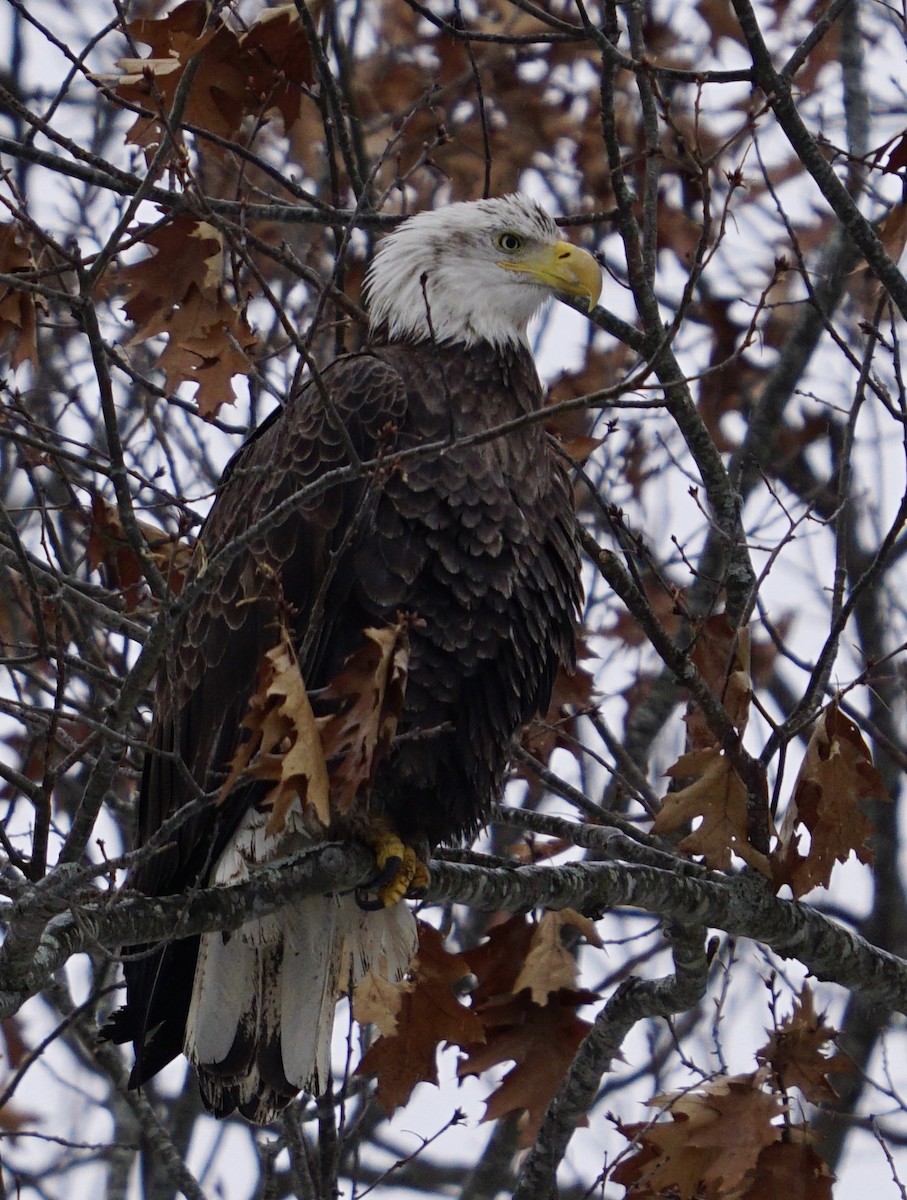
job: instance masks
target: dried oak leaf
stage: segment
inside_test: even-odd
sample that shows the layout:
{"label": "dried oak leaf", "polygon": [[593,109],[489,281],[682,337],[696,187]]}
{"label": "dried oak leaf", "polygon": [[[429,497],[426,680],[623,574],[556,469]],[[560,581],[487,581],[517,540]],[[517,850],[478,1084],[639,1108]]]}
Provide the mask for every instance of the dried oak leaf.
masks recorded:
{"label": "dried oak leaf", "polygon": [[223,249],[220,235],[213,225],[181,213],[160,227],[148,230],[141,238],[141,244],[155,252],[136,262],[122,267],[120,273],[127,286],[127,296],[124,305],[125,314],[137,327],[129,345],[136,344],[164,331],[164,323],[174,308],[183,303],[193,287],[203,293],[215,293],[222,283],[223,269]]}
{"label": "dried oak leaf", "polygon": [[641,1150],[620,1164],[611,1177],[624,1185],[633,1198],[668,1194],[671,1188],[683,1200],[719,1200],[736,1194],[756,1168],[762,1151],[779,1140],[783,1129],[771,1122],[783,1112],[783,1103],[775,1093],[763,1090],[768,1072],[764,1068],[754,1073],[732,1077],[721,1076],[692,1090],[656,1096],[648,1105],[666,1108],[669,1120],[618,1127],[624,1135],[638,1142]]}
{"label": "dried oak leaf", "polygon": [[680,841],[679,849],[686,853],[703,855],[712,869],[729,870],[733,853],[771,879],[770,861],[749,842],[747,830],[747,791],[728,757],[716,745],[685,754],[665,773],[672,778],[693,778],[693,782],[677,791],[667,794],[653,824],[653,833],[660,834],[677,832],[695,818],[702,818],[699,827]]}
{"label": "dried oak leaf", "polygon": [[474,1009],[493,997],[511,994],[522,965],[529,951],[536,927],[525,914],[518,914],[491,927],[482,943],[468,951],[469,964],[477,982],[472,992],[472,1001]]}
{"label": "dried oak leaf", "polygon": [[219,794],[219,801],[223,801],[239,777],[259,779],[275,783],[263,802],[272,809],[265,831],[269,834],[282,832],[294,808],[305,820],[313,815],[321,826],[329,825],[331,818],[329,801],[330,785],[321,738],[288,631],[283,627],[279,643],[266,653],[257,686],[241,724],[250,734],[239,746],[230,763],[230,770]]}
{"label": "dried oak leaf", "polygon": [[525,1112],[520,1122],[519,1143],[524,1147],[531,1145],[536,1137],[546,1110],[591,1025],[577,1016],[576,1009],[600,998],[596,993],[565,988],[548,993],[545,1005],[534,1003],[527,987],[517,995],[500,995],[474,1007],[485,1034],[483,1045],[463,1045],[467,1055],[458,1066],[458,1077],[477,1074],[508,1061],[515,1063],[486,1102],[485,1120],[493,1120],[515,1111]]}
{"label": "dried oak leaf", "polygon": [[240,40],[247,64],[247,81],[253,93],[261,99],[260,107],[263,111],[278,110],[281,115],[285,132],[289,133],[299,118],[303,85],[311,83],[314,76],[311,50],[295,4],[285,4],[262,12]]}
{"label": "dried oak leaf", "polygon": [[[22,1036],[20,1023],[17,1017],[9,1017],[0,1022],[0,1062],[4,1062],[13,1071],[20,1067],[27,1057],[29,1050]],[[31,1125],[39,1119],[37,1114],[18,1108],[11,1103],[0,1106],[0,1130],[12,1138],[27,1125]]]}
{"label": "dried oak leaf", "polygon": [[[750,636],[748,628],[739,629],[733,626],[726,614],[713,614],[700,623],[690,657],[707,686],[724,707],[732,724],[742,734],[747,724],[752,688],[750,673]],[[716,737],[701,710],[692,704],[685,718],[690,740],[690,748],[696,750],[716,744]]]}
{"label": "dried oak leaf", "polygon": [[419,950],[411,971],[411,982],[397,986],[400,996],[394,1034],[377,1038],[356,1068],[356,1074],[375,1076],[377,1080],[376,1101],[389,1113],[408,1102],[414,1088],[420,1082],[438,1083],[436,1048],[443,1043],[469,1044],[484,1040],[482,1025],[473,1011],[460,1001],[457,990],[463,979],[470,975],[470,967],[463,955],[450,953],[444,948],[442,935],[428,924],[419,921]]}
{"label": "dried oak leaf", "polygon": [[832,1200],[832,1187],[835,1177],[812,1146],[818,1137],[806,1125],[788,1125],[785,1129],[785,1139],[768,1146],[760,1153],[752,1180],[746,1190],[735,1194],[734,1200],[779,1200],[780,1196],[788,1200]]}
{"label": "dried oak leaf", "polygon": [[377,971],[369,970],[355,986],[352,999],[353,1015],[360,1025],[373,1024],[382,1037],[389,1037],[396,1033],[398,1019],[404,996],[413,990],[412,982],[407,980],[394,984]]}
{"label": "dried oak leaf", "polygon": [[[2,283],[0,287],[0,348],[10,346],[10,366],[14,370],[26,361],[37,364],[36,330],[37,326],[36,301],[32,293]],[[17,222],[0,224],[0,272],[7,275],[34,270],[36,266],[30,251],[30,234]]]}
{"label": "dried oak leaf", "polygon": [[333,810],[340,815],[348,812],[358,797],[366,793],[372,784],[378,766],[387,753],[394,738],[404,699],[410,650],[407,619],[401,618],[394,626],[365,629],[365,641],[361,648],[348,657],[341,672],[320,695],[321,703],[337,708],[332,715],[317,718],[331,777]]}
{"label": "dried oak leaf", "polygon": [[[869,155],[869,164],[871,169],[895,175],[901,172],[907,165],[907,129],[889,139]],[[886,162],[882,164],[882,158],[887,155]]]}
{"label": "dried oak leaf", "polygon": [[215,417],[223,403],[232,403],[236,396],[231,384],[234,376],[248,374],[250,354],[257,343],[257,339],[239,312],[219,292],[213,299],[191,289],[185,300],[174,312],[161,331],[169,334],[169,343],[156,364],[166,372],[166,389],[173,392],[182,382],[198,384],[196,399],[200,415],[205,418]]}
{"label": "dried oak leaf", "polygon": [[[116,64],[121,74],[115,82],[116,94],[147,109],[169,113],[178,87],[191,60],[198,58],[192,83],[183,108],[183,120],[226,138],[238,134],[243,117],[249,106],[248,65],[244,59],[237,34],[219,20],[208,25],[209,7],[205,0],[187,0],[163,18],[138,18],[126,27],[131,40],[151,47],[148,57],[120,59]],[[142,146],[149,155],[162,141],[165,126],[160,118],[140,116],[127,133],[126,142]]]}
{"label": "dried oak leaf", "polygon": [[121,269],[128,288],[124,308],[127,318],[138,327],[128,343],[134,345],[164,334],[169,340],[157,363],[166,373],[166,387],[172,391],[185,381],[198,385],[197,401],[202,417],[213,417],[223,403],[232,403],[236,396],[230,382],[235,375],[248,374],[248,358],[258,341],[239,310],[223,294],[223,248],[219,232],[211,224],[180,214],[164,226],[149,231],[142,240],[155,253]]}
{"label": "dried oak leaf", "polygon": [[837,1094],[828,1079],[828,1073],[853,1072],[853,1063],[844,1053],[830,1056],[823,1052],[826,1045],[836,1037],[836,1030],[826,1022],[824,1013],[816,1014],[812,990],[805,984],[799,998],[795,998],[793,1013],[772,1032],[769,1042],[755,1054],[758,1061],[770,1066],[782,1090],[797,1087],[808,1101],[815,1104],[835,1101]]}
{"label": "dried oak leaf", "polygon": [[[93,493],[88,527],[89,533],[86,546],[87,561],[91,570],[103,568],[108,588],[121,590],[125,607],[132,612],[138,605],[141,597],[141,583],[144,577],[144,568],[126,536],[117,507],[107,502],[97,493]],[[147,554],[167,581],[173,594],[180,595],[193,550],[189,543],[149,523],[137,520],[136,524],[145,544]]]}
{"label": "dried oak leaf", "polygon": [[580,937],[600,948],[602,943],[595,929],[594,922],[571,909],[545,912],[536,926],[529,945],[529,949],[511,989],[516,994],[528,988],[533,1002],[539,1005],[547,1004],[550,996],[576,986],[577,964],[572,949]]}
{"label": "dried oak leaf", "polygon": [[[788,883],[796,900],[817,886],[827,887],[835,862],[845,862],[853,851],[861,862],[870,866],[874,858],[866,841],[873,829],[859,802],[865,799],[888,799],[882,779],[873,764],[870,751],[854,722],[841,711],[833,700],[819,717],[809,742],[779,834],[779,843],[772,855],[772,868],[776,888]],[[799,849],[799,826],[803,826],[810,834],[810,848],[804,856]]]}
{"label": "dried oak leaf", "polygon": [[[666,633],[673,636],[679,626],[682,607],[681,593],[668,591],[660,581],[649,579],[644,581],[645,602],[661,627]],[[614,623],[602,631],[605,637],[618,639],[631,648],[647,644],[647,634],[632,614],[622,608],[617,615]]]}
{"label": "dried oak leaf", "polygon": [[[907,205],[902,202],[894,205],[879,225],[877,235],[894,263],[898,263],[902,256],[907,245]],[[874,310],[883,287],[865,260],[851,272],[848,282],[849,289],[853,297],[863,304],[864,312]]]}
{"label": "dried oak leaf", "polygon": [[596,993],[575,990],[576,963],[565,941],[583,937],[592,944],[601,945],[593,923],[572,910],[546,913],[536,925],[522,914],[492,927],[484,943],[467,953],[477,984],[472,993],[472,1004],[485,1032],[485,1045],[463,1045],[467,1055],[458,1068],[460,1078],[510,1060],[516,1063],[487,1101],[485,1120],[495,1119],[513,1111],[524,1111],[520,1124],[520,1145],[528,1145],[533,1141],[545,1112],[590,1025],[576,1015],[576,1008],[599,999]]}

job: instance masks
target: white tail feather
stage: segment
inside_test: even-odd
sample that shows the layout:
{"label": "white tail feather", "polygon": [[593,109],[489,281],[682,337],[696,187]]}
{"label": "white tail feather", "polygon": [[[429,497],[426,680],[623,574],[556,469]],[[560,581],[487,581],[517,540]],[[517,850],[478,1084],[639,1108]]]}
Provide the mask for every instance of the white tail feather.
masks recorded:
{"label": "white tail feather", "polygon": [[296,1088],[319,1092],[326,1085],[330,1064],[330,1034],[333,1023],[333,1011],[337,996],[337,939],[336,922],[337,906],[333,897],[313,897],[283,911],[283,968],[280,989],[281,1010],[280,1040],[284,1071],[288,1082]]}
{"label": "white tail feather", "polygon": [[[248,922],[232,935],[208,934],[201,937],[191,1003],[186,1024],[184,1050],[198,1069],[204,1097],[215,1111],[226,1112],[237,1106],[254,1120],[267,1121],[301,1089],[318,1094],[328,1083],[335,1002],[372,969],[393,982],[404,978],[417,948],[415,917],[405,903],[374,912],[362,912],[351,894],[303,898],[268,917]],[[244,873],[253,856],[274,857],[278,847],[261,843],[261,814],[250,813],[213,873],[215,883],[228,883]],[[280,839],[279,852],[287,853],[286,839]]]}
{"label": "white tail feather", "polygon": [[225,1060],[233,1044],[236,1032],[245,1015],[257,1008],[258,952],[235,935],[225,939],[220,932],[201,936],[192,998],[186,1024],[185,1052],[194,1063],[219,1063]]}

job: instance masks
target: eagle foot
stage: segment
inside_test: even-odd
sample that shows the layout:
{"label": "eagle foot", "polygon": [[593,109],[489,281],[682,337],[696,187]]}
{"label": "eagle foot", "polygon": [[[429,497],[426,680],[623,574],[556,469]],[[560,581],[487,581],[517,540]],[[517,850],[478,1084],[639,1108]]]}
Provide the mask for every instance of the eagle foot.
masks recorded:
{"label": "eagle foot", "polygon": [[430,880],[428,869],[412,846],[405,845],[396,833],[384,827],[378,827],[365,839],[375,852],[379,870],[379,875],[364,888],[356,889],[356,899],[361,909],[376,910],[393,907],[405,897],[424,894]]}

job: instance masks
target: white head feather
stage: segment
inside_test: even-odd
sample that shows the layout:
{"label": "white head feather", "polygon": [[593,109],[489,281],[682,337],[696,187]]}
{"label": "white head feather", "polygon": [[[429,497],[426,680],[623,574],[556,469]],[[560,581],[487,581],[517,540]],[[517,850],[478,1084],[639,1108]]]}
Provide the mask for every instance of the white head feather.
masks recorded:
{"label": "white head feather", "polygon": [[[365,286],[373,331],[383,330],[390,339],[471,345],[485,341],[496,347],[526,343],[527,324],[540,307],[560,289],[591,297],[591,256],[562,241],[553,219],[534,201],[518,194],[499,198],[460,203],[411,216],[382,242],[367,274]],[[546,269],[554,257],[589,260],[582,270],[584,284],[575,291],[572,278],[554,277]]]}

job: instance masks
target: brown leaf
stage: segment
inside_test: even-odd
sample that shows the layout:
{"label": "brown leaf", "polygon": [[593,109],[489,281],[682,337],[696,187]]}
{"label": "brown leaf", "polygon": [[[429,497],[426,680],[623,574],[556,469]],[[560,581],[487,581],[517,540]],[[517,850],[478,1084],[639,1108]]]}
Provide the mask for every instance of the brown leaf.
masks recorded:
{"label": "brown leaf", "polygon": [[769,878],[771,871],[768,858],[753,847],[748,838],[747,791],[729,758],[714,745],[683,755],[665,774],[675,778],[693,778],[694,782],[681,789],[667,794],[653,824],[653,833],[660,834],[676,832],[696,818],[702,818],[699,827],[680,841],[678,849],[690,854],[702,854],[712,869],[729,870],[733,853]]}
{"label": "brown leaf", "polygon": [[240,311],[226,299],[223,290],[223,249],[219,232],[210,224],[182,215],[146,235],[143,242],[155,253],[121,270],[127,283],[126,316],[138,326],[129,343],[133,345],[164,334],[169,341],[156,364],[166,372],[166,388],[173,391],[183,382],[198,384],[197,400],[202,417],[214,417],[223,403],[233,403],[232,377],[249,372],[249,356],[258,342]]}
{"label": "brown leaf", "polygon": [[709,30],[709,42],[711,50],[715,51],[721,38],[726,37],[732,40],[740,42],[745,45],[745,39],[738,22],[730,5],[726,0],[698,0],[696,7],[697,11]]}
{"label": "brown leaf", "polygon": [[[668,591],[661,583],[653,580],[645,580],[644,587],[646,602],[652,613],[664,631],[672,636],[677,630],[682,609],[682,594]],[[621,640],[630,647],[646,645],[649,641],[646,632],[633,615],[625,609],[621,608],[614,623],[602,631],[604,636]]]}
{"label": "brown leaf", "polygon": [[[0,283],[0,348],[10,346],[10,365],[13,370],[26,361],[37,364],[36,330],[37,326],[36,300],[32,293]],[[10,275],[37,269],[30,251],[31,236],[18,222],[0,224],[0,272]]]}
{"label": "brown leaf", "polygon": [[884,173],[897,174],[907,166],[907,129],[898,134],[887,142],[872,155],[871,165],[877,169],[885,150],[889,152],[885,162],[880,168]]}
{"label": "brown leaf", "polygon": [[281,115],[285,132],[289,133],[299,118],[303,85],[313,81],[312,53],[295,5],[287,4],[264,10],[240,40],[246,63],[247,82],[253,94],[261,98],[263,111],[277,109]]}
{"label": "brown leaf", "polygon": [[21,1065],[29,1053],[29,1049],[22,1035],[20,1019],[16,1016],[10,1016],[0,1021],[0,1035],[2,1039],[4,1051],[2,1056],[10,1068],[16,1069]]}
{"label": "brown leaf", "polygon": [[847,1056],[840,1054],[829,1056],[822,1052],[824,1047],[836,1037],[836,1030],[825,1022],[824,1015],[815,1013],[812,990],[805,984],[799,997],[795,999],[793,1013],[772,1033],[769,1041],[756,1055],[758,1061],[769,1065],[785,1091],[791,1087],[797,1087],[808,1101],[815,1104],[835,1101],[837,1094],[828,1079],[828,1073],[853,1072],[853,1064]]}
{"label": "brown leaf", "polygon": [[[772,868],[776,886],[789,885],[797,899],[816,886],[828,886],[835,862],[845,862],[853,852],[862,863],[872,864],[873,856],[867,841],[872,827],[859,802],[865,799],[888,800],[882,779],[872,762],[870,751],[853,721],[841,712],[836,701],[831,701],[821,714],[809,742],[779,834],[779,845],[772,855]],[[805,855],[799,851],[800,825],[810,833],[810,847]]]}
{"label": "brown leaf", "polygon": [[129,344],[136,344],[163,331],[163,321],[177,305],[183,304],[193,287],[203,294],[217,290],[221,286],[223,251],[220,234],[213,226],[186,215],[178,215],[162,226],[149,230],[140,242],[154,252],[139,261],[121,268],[121,275],[127,285],[127,297],[124,307],[125,315],[138,327]]}
{"label": "brown leaf", "polygon": [[478,946],[468,951],[470,966],[478,982],[472,993],[473,1007],[477,1006],[494,997],[511,994],[522,964],[528,953],[536,927],[525,914],[518,914],[490,928],[484,941]]}
{"label": "brown leaf", "polygon": [[565,839],[540,837],[533,834],[527,834],[518,841],[509,843],[504,849],[503,854],[517,865],[534,865],[548,860],[573,848],[572,841]]}
{"label": "brown leaf", "polygon": [[441,1043],[469,1044],[484,1040],[482,1026],[475,1014],[460,1001],[455,989],[471,971],[465,957],[445,951],[442,935],[429,925],[419,921],[419,952],[412,969],[412,986],[401,989],[401,999],[396,1018],[396,1030],[392,1035],[379,1037],[366,1052],[355,1073],[359,1075],[374,1075],[377,1079],[376,1101],[389,1113],[407,1103],[418,1082],[438,1083],[436,1052]]}
{"label": "brown leaf", "polygon": [[390,1037],[397,1032],[397,1022],[404,996],[412,992],[414,984],[408,979],[396,984],[391,982],[379,973],[371,970],[366,973],[355,987],[352,1000],[354,1017],[360,1025],[373,1024],[382,1037]]}
{"label": "brown leaf", "polygon": [[[897,264],[902,256],[907,242],[907,204],[899,203],[894,205],[879,226],[877,233],[892,261]],[[852,271],[848,282],[851,293],[857,300],[861,301],[865,311],[870,311],[875,308],[882,286],[869,266],[864,261]]]}
{"label": "brown leaf", "polygon": [[[150,55],[144,58],[125,58],[116,63],[122,75],[115,81],[116,94],[153,111],[170,112],[178,87],[191,60],[197,57],[195,72],[183,111],[183,120],[226,138],[236,136],[246,113],[255,110],[257,97],[249,90],[249,65],[242,51],[238,35],[218,19],[208,24],[209,6],[202,0],[188,0],[161,19],[141,18],[130,23],[127,29],[133,41],[150,46]],[[127,141],[145,148],[147,155],[161,144],[165,125],[159,118],[139,117],[127,134]],[[206,152],[212,152],[213,143],[203,142]],[[181,153],[179,146],[173,146],[171,156]]]}
{"label": "brown leaf", "polygon": [[806,1125],[787,1125],[784,1140],[765,1147],[759,1155],[752,1181],[746,1189],[735,1196],[735,1200],[801,1200],[832,1200],[832,1187],[835,1177],[812,1146],[818,1137]]}
{"label": "brown leaf", "polygon": [[[747,723],[752,692],[750,673],[750,630],[734,628],[726,614],[715,614],[700,622],[690,657],[709,689],[722,704],[730,720],[739,733],[743,733]],[[701,709],[691,704],[686,718],[691,750],[716,745],[716,736],[709,726]]]}
{"label": "brown leaf", "polygon": [[[29,1052],[28,1047],[22,1037],[20,1023],[17,1017],[7,1017],[0,1024],[0,1040],[4,1049],[0,1053],[0,1061],[4,1061],[11,1070],[15,1070],[23,1064]],[[26,1126],[34,1124],[39,1118],[36,1113],[18,1108],[10,1102],[0,1107],[0,1129],[12,1138]]]}
{"label": "brown leaf", "polygon": [[404,698],[409,657],[408,621],[402,617],[395,625],[380,629],[365,629],[365,643],[346,660],[343,670],[322,693],[322,702],[336,706],[336,714],[317,719],[331,775],[332,807],[339,815],[348,812],[358,798],[367,793],[380,763],[389,750],[395,734]]}
{"label": "brown leaf", "polygon": [[[565,748],[577,757],[581,756],[578,718],[595,706],[594,674],[579,665],[569,671],[560,665],[556,675],[548,708],[544,716],[535,719],[524,729],[522,744],[526,750],[544,764],[557,747]],[[585,638],[578,635],[576,639],[577,664],[593,656]],[[530,766],[524,766],[519,772],[533,780],[537,778]]]}
{"label": "brown leaf", "polygon": [[780,1097],[763,1089],[767,1074],[763,1071],[734,1077],[723,1076],[688,1091],[656,1096],[649,1105],[666,1107],[670,1120],[619,1127],[623,1134],[638,1141],[641,1149],[618,1167],[611,1177],[628,1188],[632,1195],[667,1195],[673,1188],[682,1200],[720,1200],[735,1193],[755,1171],[762,1151],[779,1140],[783,1130],[771,1122],[784,1111]]}
{"label": "brown leaf", "polygon": [[[122,590],[125,607],[131,611],[137,607],[141,598],[141,583],[144,576],[144,567],[127,538],[117,507],[109,503],[97,493],[93,493],[86,551],[89,568],[93,570],[103,568],[108,588]],[[148,556],[166,579],[174,595],[180,594],[193,551],[189,543],[146,522],[137,519],[136,524],[143,539]]]}
{"label": "brown leaf", "polygon": [[[545,1006],[550,996],[564,989],[573,989],[576,983],[577,967],[576,957],[570,950],[580,936],[592,944],[601,947],[602,943],[591,920],[570,909],[545,912],[538,923],[532,936],[528,953],[512,986],[513,994],[528,988],[533,1002]],[[564,933],[568,933],[571,946],[565,944]]]}
{"label": "brown leaf", "polygon": [[37,1114],[31,1111],[23,1110],[16,1107],[10,1102],[0,1107],[0,1129],[8,1136],[14,1139],[17,1133],[21,1132],[26,1126],[32,1125],[39,1119]]}
{"label": "brown leaf", "polygon": [[330,824],[331,814],[329,802],[330,782],[319,732],[288,631],[283,627],[279,644],[267,652],[256,690],[250,700],[248,711],[241,724],[250,734],[239,746],[230,763],[230,772],[219,793],[219,802],[223,802],[236,780],[242,777],[266,780],[276,784],[263,801],[272,809],[266,830],[269,835],[283,831],[294,807],[305,819],[314,816],[323,828]]}
{"label": "brown leaf", "polygon": [[171,335],[169,344],[156,363],[166,372],[166,390],[173,391],[183,382],[199,384],[196,399],[200,415],[206,419],[215,417],[223,403],[233,403],[235,395],[231,382],[234,376],[249,374],[249,354],[257,344],[257,339],[241,315],[218,291],[216,298],[210,300],[192,288],[185,301],[165,324],[162,331]]}
{"label": "brown leaf", "polygon": [[458,1068],[459,1077],[477,1073],[511,1059],[516,1064],[487,1101],[485,1120],[495,1119],[511,1111],[525,1110],[520,1127],[520,1145],[529,1145],[534,1139],[546,1109],[578,1047],[591,1026],[576,1015],[577,1007],[598,1000],[598,994],[573,988],[577,967],[562,938],[568,928],[596,946],[601,944],[592,922],[571,910],[547,913],[536,925],[522,914],[492,927],[483,943],[466,954],[478,985],[472,990],[472,1005],[486,1036],[482,1045],[460,1043],[468,1053]]}
{"label": "brown leaf", "polygon": [[458,1077],[476,1074],[507,1061],[516,1063],[488,1099],[484,1119],[492,1120],[521,1109],[526,1113],[520,1125],[520,1146],[527,1147],[534,1141],[549,1103],[557,1091],[579,1046],[591,1027],[590,1023],[576,1016],[576,1008],[599,999],[596,993],[562,988],[549,994],[546,1005],[535,1004],[525,988],[518,996],[501,996],[475,1008],[486,1034],[483,1045],[464,1046],[468,1054],[458,1067]]}

